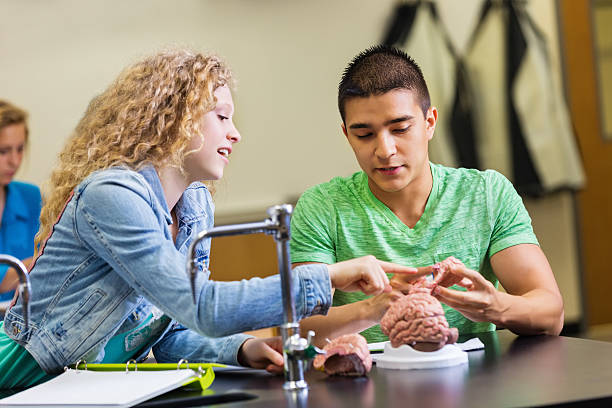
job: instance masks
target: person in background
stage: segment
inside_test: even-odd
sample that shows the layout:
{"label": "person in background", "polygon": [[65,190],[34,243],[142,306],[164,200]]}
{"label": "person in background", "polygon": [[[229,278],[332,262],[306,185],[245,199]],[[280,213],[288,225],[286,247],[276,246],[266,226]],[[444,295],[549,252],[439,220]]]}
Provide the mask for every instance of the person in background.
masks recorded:
{"label": "person in background", "polygon": [[[39,226],[39,220],[41,208],[41,194],[38,186],[13,180],[21,165],[28,142],[27,112],[6,101],[0,100],[0,254],[11,255],[23,261],[26,266],[30,264],[34,251],[34,238]],[[19,281],[16,271],[7,265],[0,264],[0,302],[10,300]]]}
{"label": "person in background", "polygon": [[[41,227],[36,239],[37,253],[29,276],[33,288],[29,329],[25,329],[23,307],[15,299],[0,329],[0,389],[35,385],[82,359],[90,363],[122,363],[145,358],[152,349],[157,362],[176,362],[183,358],[193,362],[209,361],[281,371],[283,364],[281,338],[259,339],[236,333],[283,324],[283,313],[280,276],[231,282],[209,281],[210,239],[199,242],[196,251],[200,272],[196,279],[195,305],[186,268],[189,245],[198,232],[214,226],[214,207],[209,189],[201,182],[221,179],[234,147],[242,139],[233,122],[234,106],[231,92],[232,74],[220,58],[187,50],[161,52],[129,66],[106,90],[93,99],[59,157],[59,163],[51,176],[50,189],[41,214]],[[418,276],[416,269],[378,261],[372,255],[331,265],[309,265],[293,269],[292,275],[297,317],[326,313],[332,303],[332,288],[376,294],[391,290],[386,272]]]}
{"label": "person in background", "polygon": [[[430,103],[428,90],[420,68],[405,52],[391,47],[374,46],[357,55],[344,71],[338,90],[338,105],[342,121],[341,128],[362,170],[348,177],[338,177],[307,190],[299,200],[292,218],[291,258],[295,266],[305,263],[331,263],[353,258],[366,253],[383,260],[427,269],[445,260],[454,278],[444,281],[465,283],[461,285],[437,285],[432,294],[442,302],[449,325],[458,328],[460,335],[495,330],[496,325],[524,335],[537,334],[559,335],[563,325],[563,301],[549,263],[539,245],[523,202],[510,182],[498,172],[450,168],[430,162],[428,148],[434,133],[439,111]],[[378,324],[391,302],[410,288],[395,276],[391,282],[396,290],[372,297],[336,290],[332,309],[326,316],[315,316],[301,321],[302,330],[315,329],[319,345],[326,337],[333,338],[343,334],[362,331],[369,342],[387,341]],[[500,282],[507,292],[496,290]]]}

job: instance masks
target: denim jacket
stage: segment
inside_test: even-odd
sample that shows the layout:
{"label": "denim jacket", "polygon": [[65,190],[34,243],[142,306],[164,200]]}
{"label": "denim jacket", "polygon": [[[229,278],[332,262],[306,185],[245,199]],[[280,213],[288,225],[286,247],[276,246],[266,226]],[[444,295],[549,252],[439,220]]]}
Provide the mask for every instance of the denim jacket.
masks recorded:
{"label": "denim jacket", "polygon": [[[115,333],[135,326],[156,307],[173,320],[160,337],[148,340],[139,350],[145,357],[151,346],[158,362],[170,362],[185,358],[191,361],[214,361],[237,365],[237,351],[247,337],[241,334],[228,336],[233,333],[282,324],[283,316],[280,279],[278,275],[235,282],[217,282],[209,280],[208,261],[211,240],[202,240],[197,250],[200,271],[196,280],[196,304],[193,303],[186,269],[188,248],[193,238],[199,231],[213,227],[213,206],[210,194],[202,183],[194,183],[185,192],[177,204],[178,234],[174,243],[169,226],[172,220],[157,173],[151,166],[138,172],[123,168],[113,168],[95,172],[77,186],[62,212],[30,273],[32,287],[30,325],[25,331],[21,302],[15,300],[5,318],[5,332],[15,341],[24,346],[47,373],[58,373],[66,366],[83,359],[89,362],[100,362],[104,356],[104,346]],[[326,265],[305,265],[294,269],[292,275],[297,318],[327,312],[331,304],[331,287]]]}

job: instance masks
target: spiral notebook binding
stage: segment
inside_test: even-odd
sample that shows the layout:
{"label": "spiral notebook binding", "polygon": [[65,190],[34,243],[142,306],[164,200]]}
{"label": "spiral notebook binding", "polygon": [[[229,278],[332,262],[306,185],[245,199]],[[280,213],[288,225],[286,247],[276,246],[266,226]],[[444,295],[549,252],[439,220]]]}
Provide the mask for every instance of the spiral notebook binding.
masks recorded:
{"label": "spiral notebook binding", "polygon": [[222,364],[212,363],[191,363],[186,359],[180,359],[177,364],[171,363],[138,363],[135,359],[131,359],[125,363],[94,363],[88,364],[86,360],[82,359],[70,367],[64,366],[64,372],[71,368],[77,372],[82,371],[120,371],[125,370],[125,374],[148,371],[173,370],[180,370],[189,369],[194,371],[194,376],[182,386],[185,386],[197,382],[202,390],[206,389],[211,385],[215,378],[214,367],[226,367]]}

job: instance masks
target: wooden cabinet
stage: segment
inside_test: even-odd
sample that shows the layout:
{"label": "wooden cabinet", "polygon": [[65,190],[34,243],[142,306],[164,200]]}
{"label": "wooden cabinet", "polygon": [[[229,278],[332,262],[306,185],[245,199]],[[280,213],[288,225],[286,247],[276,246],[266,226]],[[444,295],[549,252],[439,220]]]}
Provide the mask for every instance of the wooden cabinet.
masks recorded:
{"label": "wooden cabinet", "polygon": [[570,110],[583,160],[587,179],[586,188],[578,194],[578,213],[581,236],[584,276],[584,288],[586,312],[589,324],[612,323],[612,303],[609,298],[612,285],[612,271],[608,258],[612,245],[610,234],[612,230],[612,142],[603,137],[602,121],[598,95],[597,70],[595,66],[592,8],[594,2],[590,1],[561,0],[559,4],[560,24],[566,83]]}
{"label": "wooden cabinet", "polygon": [[[275,242],[271,236],[263,234],[253,234],[236,236],[213,238],[211,248],[211,261],[210,265],[211,279],[221,281],[233,281],[255,277],[264,277],[278,273],[277,255]],[[279,335],[279,330],[275,328],[254,331],[249,333],[259,337],[267,337]]]}

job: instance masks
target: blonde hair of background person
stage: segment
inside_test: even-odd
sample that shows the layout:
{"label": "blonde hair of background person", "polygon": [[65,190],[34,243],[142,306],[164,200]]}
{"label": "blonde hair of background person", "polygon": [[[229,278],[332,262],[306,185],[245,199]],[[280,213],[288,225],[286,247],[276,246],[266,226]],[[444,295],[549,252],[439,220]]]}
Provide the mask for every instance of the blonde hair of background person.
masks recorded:
{"label": "blonde hair of background person", "polygon": [[16,106],[4,100],[0,100],[0,130],[10,125],[19,124],[23,124],[25,132],[26,140],[26,146],[27,144],[27,139],[29,134],[29,130],[27,124],[27,120],[28,116],[27,112]]}
{"label": "blonde hair of background person", "polygon": [[[22,164],[23,157],[28,143],[27,113],[22,109],[6,101],[0,100],[0,253],[14,256],[20,259],[29,267],[34,249],[34,236],[39,226],[39,219],[41,204],[40,191],[37,186],[12,180]],[[4,301],[12,298],[14,290],[18,283],[17,273],[13,268],[6,265],[0,265],[0,300]]]}

